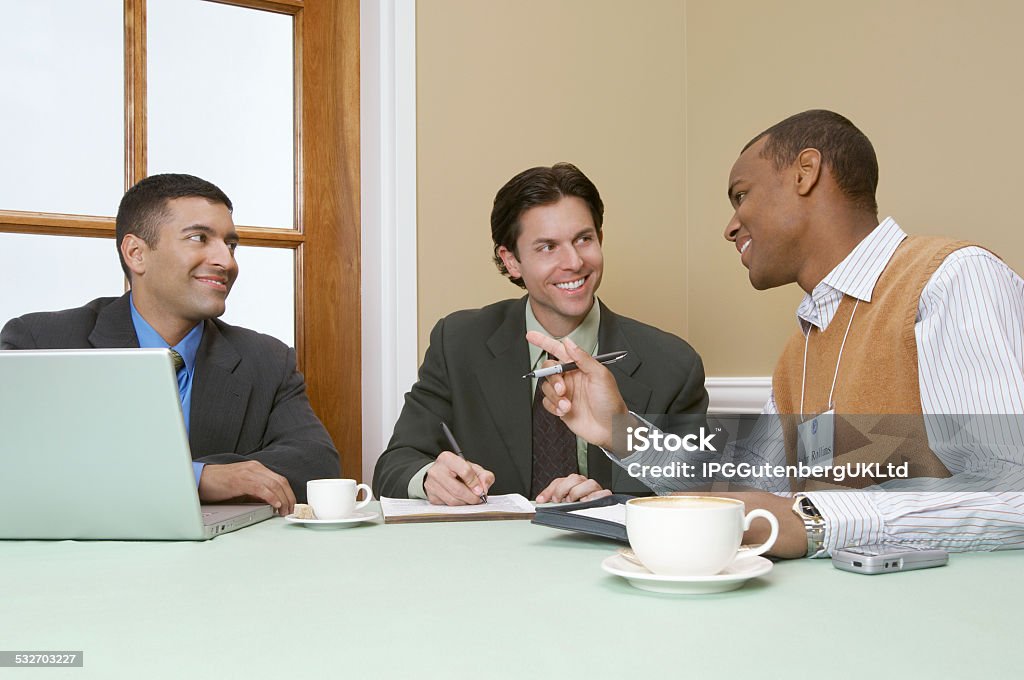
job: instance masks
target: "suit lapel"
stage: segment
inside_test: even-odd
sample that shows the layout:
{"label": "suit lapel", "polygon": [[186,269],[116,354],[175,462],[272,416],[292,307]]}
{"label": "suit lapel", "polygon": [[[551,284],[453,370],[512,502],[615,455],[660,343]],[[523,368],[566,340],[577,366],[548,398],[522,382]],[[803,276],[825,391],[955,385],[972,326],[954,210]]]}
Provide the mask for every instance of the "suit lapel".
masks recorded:
{"label": "suit lapel", "polygon": [[93,348],[137,348],[139,344],[132,320],[129,298],[130,292],[124,295],[102,308],[98,314],[95,325],[88,339]]}
{"label": "suit lapel", "polygon": [[190,415],[190,445],[194,455],[201,456],[236,450],[245,411],[252,385],[250,381],[234,372],[241,359],[234,347],[226,340],[212,321],[205,321],[202,341],[197,354]]}
{"label": "suit lapel", "polygon": [[512,307],[502,324],[486,342],[492,356],[489,362],[482,363],[477,378],[499,435],[506,445],[524,488],[530,488],[532,469],[532,438],[530,383],[521,376],[529,371],[529,352],[525,337],[525,297]]}
{"label": "suit lapel", "polygon": [[[631,344],[623,332],[619,321],[620,317],[601,304],[601,324],[599,330],[599,352],[627,351],[628,355],[621,360],[607,366],[615,378],[621,394],[629,410],[639,414],[645,413],[649,404],[652,392],[651,388],[633,377],[643,363],[639,353]],[[598,446],[588,445],[588,476],[602,484],[606,488],[611,488],[612,480],[612,463]]]}
{"label": "suit lapel", "polygon": [[601,311],[601,326],[599,330],[599,352],[604,353],[621,350],[629,352],[626,357],[608,367],[615,377],[621,394],[629,409],[637,413],[645,413],[652,394],[651,388],[633,377],[642,364],[640,353],[632,345],[622,330],[619,317],[602,304]]}

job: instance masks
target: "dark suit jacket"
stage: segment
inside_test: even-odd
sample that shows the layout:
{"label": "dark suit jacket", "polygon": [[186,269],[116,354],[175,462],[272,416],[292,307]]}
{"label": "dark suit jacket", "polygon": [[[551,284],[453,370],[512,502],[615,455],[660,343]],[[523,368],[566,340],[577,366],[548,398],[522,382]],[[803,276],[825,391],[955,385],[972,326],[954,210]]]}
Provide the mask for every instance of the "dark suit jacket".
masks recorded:
{"label": "dark suit jacket", "polygon": [[[194,461],[217,464],[256,460],[287,478],[299,502],[305,501],[305,483],[310,479],[339,476],[339,459],[330,437],[313,412],[306,397],[303,377],[297,372],[294,351],[272,337],[214,320],[207,320],[197,355],[191,402],[189,441]],[[0,332],[0,349],[138,348],[127,293],[119,298],[98,298],[83,307],[56,312],[34,313],[10,320]]]}
{"label": "dark suit jacket", "polygon": [[[525,336],[525,298],[506,300],[480,309],[455,312],[435,324],[417,382],[408,394],[388,447],[376,464],[373,486],[377,496],[406,497],[411,476],[449,447],[439,426],[443,420],[451,427],[467,458],[496,474],[491,494],[529,493],[532,467],[532,407],[531,380],[521,378],[530,370],[529,351]],[[702,363],[697,353],[681,338],[614,313],[602,304],[599,343],[600,351],[628,350],[628,357],[610,366],[626,404],[633,412],[657,414],[705,413],[708,403]],[[616,492],[647,492],[651,491],[610,461],[598,446],[588,447],[588,476]]]}

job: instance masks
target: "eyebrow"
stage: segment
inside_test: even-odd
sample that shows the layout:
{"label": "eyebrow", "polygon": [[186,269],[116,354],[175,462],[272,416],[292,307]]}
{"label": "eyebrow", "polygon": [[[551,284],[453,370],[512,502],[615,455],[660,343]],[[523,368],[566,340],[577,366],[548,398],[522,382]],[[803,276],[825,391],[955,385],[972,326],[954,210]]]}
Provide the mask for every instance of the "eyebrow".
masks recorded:
{"label": "eyebrow", "polygon": [[[571,240],[574,241],[585,235],[596,235],[597,231],[596,227],[588,227],[581,230],[572,236]],[[558,239],[546,238],[535,239],[532,243],[533,245],[550,244],[558,243]]]}
{"label": "eyebrow", "polygon": [[[216,234],[215,230],[204,224],[193,224],[182,228],[180,233],[196,232],[196,231],[212,235]],[[226,235],[224,240],[228,242],[238,243],[240,237],[236,231],[232,231]]]}
{"label": "eyebrow", "polygon": [[731,203],[734,195],[734,190],[736,186],[740,183],[744,181],[743,177],[735,179],[729,186],[727,193],[727,197]]}

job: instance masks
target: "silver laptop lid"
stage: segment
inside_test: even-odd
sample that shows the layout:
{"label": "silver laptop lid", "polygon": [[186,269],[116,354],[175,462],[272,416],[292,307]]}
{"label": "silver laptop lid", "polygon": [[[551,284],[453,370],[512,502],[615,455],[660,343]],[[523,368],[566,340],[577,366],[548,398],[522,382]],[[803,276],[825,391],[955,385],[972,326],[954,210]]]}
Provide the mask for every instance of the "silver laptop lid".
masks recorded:
{"label": "silver laptop lid", "polygon": [[170,352],[163,349],[62,350],[0,351],[0,495],[6,508],[0,515],[0,538],[197,540],[211,536],[204,528]]}

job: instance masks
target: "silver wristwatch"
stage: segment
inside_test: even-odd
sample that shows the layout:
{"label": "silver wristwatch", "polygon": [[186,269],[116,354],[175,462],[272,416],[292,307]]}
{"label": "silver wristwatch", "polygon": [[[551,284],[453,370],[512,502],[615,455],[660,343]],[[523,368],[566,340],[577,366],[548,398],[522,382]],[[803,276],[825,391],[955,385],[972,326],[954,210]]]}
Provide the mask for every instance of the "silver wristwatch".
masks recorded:
{"label": "silver wristwatch", "polygon": [[820,513],[807,496],[803,494],[796,494],[792,510],[803,522],[807,536],[807,557],[813,558],[818,557],[825,553],[824,541],[825,533],[825,522]]}

